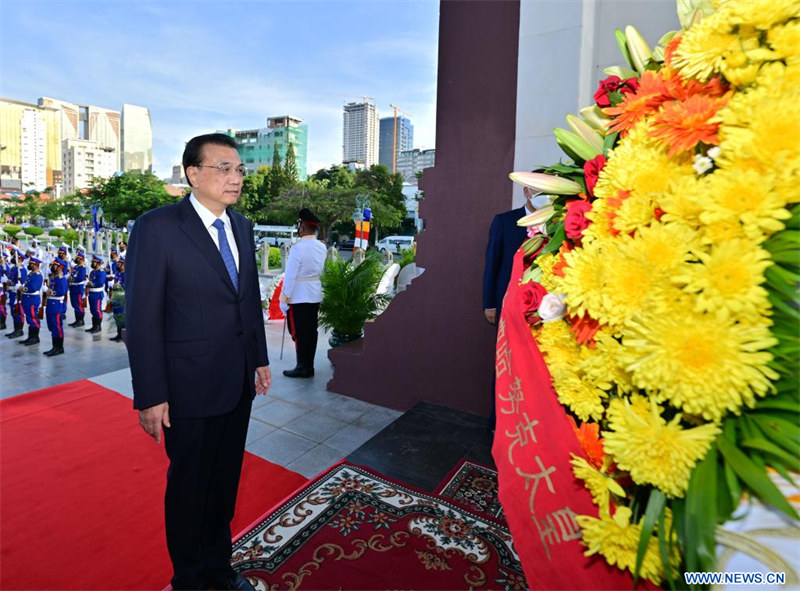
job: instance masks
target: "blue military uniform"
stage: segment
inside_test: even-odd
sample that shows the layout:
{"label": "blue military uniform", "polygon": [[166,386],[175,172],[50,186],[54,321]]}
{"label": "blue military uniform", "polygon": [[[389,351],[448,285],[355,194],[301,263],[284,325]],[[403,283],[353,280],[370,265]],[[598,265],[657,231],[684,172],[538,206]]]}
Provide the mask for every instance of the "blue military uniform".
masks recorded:
{"label": "blue military uniform", "polygon": [[88,303],[92,319],[92,328],[85,331],[92,334],[100,333],[102,329],[103,309],[103,302],[107,278],[107,274],[102,268],[104,260],[96,255],[92,255],[92,264],[93,270],[89,273],[88,288]]}
{"label": "blue military uniform", "polygon": [[49,281],[49,287],[48,298],[46,304],[46,318],[48,330],[51,332],[52,342],[52,348],[43,354],[49,357],[64,353],[63,345],[64,341],[62,309],[68,293],[68,279],[63,275],[66,268],[65,262],[59,259],[53,261],[51,269],[52,272]]}
{"label": "blue military uniform", "polygon": [[4,250],[2,253],[2,259],[0,259],[0,330],[5,329],[8,315],[7,302],[8,297],[7,293],[8,275],[9,268],[8,261],[8,253]]}
{"label": "blue military uniform", "polygon": [[[69,253],[68,249],[66,245],[62,245],[59,249],[56,256],[57,260],[63,261],[64,265],[64,276],[67,277],[71,269],[71,266],[69,260]],[[66,322],[67,303],[65,299],[62,304],[62,322]]]}
{"label": "blue military uniform", "polygon": [[28,272],[22,265],[22,261],[24,261],[24,254],[18,250],[14,250],[11,254],[11,259],[9,264],[7,288],[8,292],[8,299],[14,330],[6,335],[9,338],[16,338],[23,336],[24,314],[21,305],[19,291],[26,280]]}
{"label": "blue military uniform", "polygon": [[32,255],[29,260],[28,270],[21,296],[21,304],[28,326],[28,338],[19,343],[28,346],[39,343],[39,336],[40,324],[38,316],[39,310],[41,303],[41,296],[43,284],[43,277],[39,270],[42,260]]}
{"label": "blue military uniform", "polygon": [[87,270],[83,264],[84,256],[80,251],[76,256],[75,263],[69,275],[69,299],[75,315],[75,321],[68,326],[73,327],[79,327],[84,325],[85,308],[84,303],[85,288],[87,280]]}
{"label": "blue military uniform", "polygon": [[125,263],[124,258],[120,258],[117,264],[117,271],[114,276],[111,293],[112,311],[117,330],[117,335],[109,340],[121,343],[122,339],[121,331],[124,327],[125,315],[125,274],[124,269]]}

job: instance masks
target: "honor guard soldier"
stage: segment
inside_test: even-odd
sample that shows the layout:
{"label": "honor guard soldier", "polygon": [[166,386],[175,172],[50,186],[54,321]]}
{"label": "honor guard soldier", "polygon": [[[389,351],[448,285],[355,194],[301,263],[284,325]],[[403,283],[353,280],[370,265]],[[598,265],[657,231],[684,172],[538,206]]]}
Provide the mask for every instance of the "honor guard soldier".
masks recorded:
{"label": "honor guard soldier", "polygon": [[118,243],[119,254],[120,258],[124,259],[126,255],[127,245],[125,241],[121,240]]}
{"label": "honor guard soldier", "polygon": [[58,250],[56,257],[58,259],[64,261],[65,265],[65,272],[68,274],[71,268],[71,266],[68,259],[69,255],[68,246],[63,244]]}
{"label": "honor guard soldier", "polygon": [[85,331],[92,334],[100,333],[102,329],[103,309],[103,304],[107,275],[103,268],[104,260],[97,255],[93,255],[91,264],[92,270],[89,274],[87,286],[88,290],[88,303],[92,319],[92,328]]}
{"label": "honor guard soldier", "polygon": [[85,314],[84,301],[85,288],[87,280],[87,271],[85,265],[85,255],[79,250],[75,258],[73,267],[69,275],[69,298],[75,314],[75,321],[68,326],[73,327],[79,327],[84,326],[84,318]]}
{"label": "honor guard soldier", "polygon": [[42,262],[38,257],[31,256],[27,267],[28,271],[21,294],[21,304],[28,326],[28,338],[19,343],[28,346],[40,343],[39,335],[40,325],[38,315],[40,306],[43,283],[43,277],[39,270]]}
{"label": "honor guard soldier", "polygon": [[7,251],[3,249],[0,261],[0,330],[6,329],[8,311],[7,307],[8,293],[8,272],[9,268],[8,261],[9,256]]}
{"label": "honor guard soldier", "polygon": [[116,342],[122,342],[121,330],[124,328],[125,312],[125,259],[120,257],[117,263],[117,271],[114,277],[111,290],[111,300],[113,317],[116,325],[117,335],[109,340]]}
{"label": "honor guard soldier", "polygon": [[24,316],[23,310],[21,306],[20,293],[28,274],[27,270],[23,267],[24,255],[21,251],[15,249],[10,252],[10,256],[7,287],[8,291],[8,300],[14,331],[5,335],[9,338],[16,338],[23,336]]}
{"label": "honor guard soldier", "polygon": [[288,324],[292,338],[295,342],[297,360],[296,367],[291,370],[284,370],[283,375],[293,378],[308,378],[314,376],[314,360],[316,351],[318,334],[318,313],[322,295],[320,276],[323,270],[327,253],[325,245],[316,238],[316,232],[320,221],[307,207],[299,211],[298,229],[299,241],[291,247],[287,261],[281,298],[285,309],[288,305]]}
{"label": "honor guard soldier", "polygon": [[117,249],[114,247],[112,247],[109,254],[110,262],[106,265],[107,279],[107,288],[106,290],[110,297],[112,286],[114,279],[117,273],[117,267],[119,256]]}
{"label": "honor guard soldier", "polygon": [[51,332],[52,342],[52,348],[42,354],[49,357],[64,353],[63,345],[64,341],[62,309],[68,293],[68,280],[64,275],[66,268],[65,262],[59,259],[54,259],[50,267],[49,287],[45,313],[48,330]]}

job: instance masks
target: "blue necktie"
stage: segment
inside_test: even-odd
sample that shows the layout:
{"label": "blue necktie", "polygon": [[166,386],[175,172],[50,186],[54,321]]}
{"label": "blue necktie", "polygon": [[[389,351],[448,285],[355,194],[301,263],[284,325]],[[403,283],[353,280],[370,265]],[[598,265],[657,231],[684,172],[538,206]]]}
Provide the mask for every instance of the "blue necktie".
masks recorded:
{"label": "blue necktie", "polygon": [[227,239],[224,222],[220,219],[218,219],[213,222],[212,226],[217,229],[219,242],[219,249],[224,263],[232,281],[235,290],[238,291],[238,274],[234,258]]}

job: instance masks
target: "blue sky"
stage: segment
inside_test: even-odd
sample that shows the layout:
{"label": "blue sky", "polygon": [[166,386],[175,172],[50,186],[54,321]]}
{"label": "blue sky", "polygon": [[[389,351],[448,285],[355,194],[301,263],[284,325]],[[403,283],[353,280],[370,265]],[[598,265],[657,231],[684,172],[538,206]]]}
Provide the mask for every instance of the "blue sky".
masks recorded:
{"label": "blue sky", "polygon": [[415,147],[435,148],[435,117],[438,26],[438,0],[191,0],[0,0],[0,97],[34,103],[42,96],[118,110],[126,103],[145,106],[151,110],[154,139],[154,168],[160,177],[169,176],[173,164],[179,163],[185,141],[194,135],[220,129],[247,129],[264,127],[268,116],[289,114],[300,117],[309,125],[308,173],[341,160],[342,105],[356,99],[342,94],[373,96],[381,117],[392,115],[390,101],[409,113],[415,128]]}

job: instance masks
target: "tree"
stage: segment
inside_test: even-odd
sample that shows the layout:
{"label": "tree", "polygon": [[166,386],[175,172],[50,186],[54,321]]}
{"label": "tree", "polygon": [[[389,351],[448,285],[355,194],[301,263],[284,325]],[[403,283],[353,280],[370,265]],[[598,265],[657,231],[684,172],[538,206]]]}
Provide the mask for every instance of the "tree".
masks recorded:
{"label": "tree", "polygon": [[272,165],[267,176],[267,192],[270,197],[274,199],[278,197],[285,188],[289,186],[285,171],[281,164],[281,159],[277,142],[274,145]]}
{"label": "tree", "polygon": [[284,169],[287,183],[291,186],[295,185],[298,181],[298,175],[297,164],[294,146],[291,142],[289,144],[285,158]]}
{"label": "tree", "polygon": [[162,181],[149,172],[128,171],[105,180],[101,179],[95,179],[92,187],[87,194],[88,201],[102,206],[105,219],[119,226],[124,226],[128,220],[134,220],[144,213],[157,207],[175,202],[179,200],[168,193]]}
{"label": "tree", "polygon": [[263,220],[258,217],[265,207],[269,196],[265,188],[267,180],[267,175],[259,169],[259,171],[249,174],[243,178],[241,195],[235,209],[255,222],[260,224]]}
{"label": "tree", "polygon": [[320,169],[314,174],[309,179],[318,181],[326,186],[348,188],[353,187],[355,183],[355,174],[347,168],[339,165],[333,165],[327,169]]}
{"label": "tree", "polygon": [[391,174],[385,165],[373,165],[368,169],[356,172],[354,182],[356,189],[366,189],[374,195],[373,200],[379,203],[392,213],[383,212],[379,217],[375,211],[375,223],[380,225],[384,232],[395,233],[402,231],[401,223],[405,216],[406,212],[405,197],[402,191],[403,182],[400,173]]}

